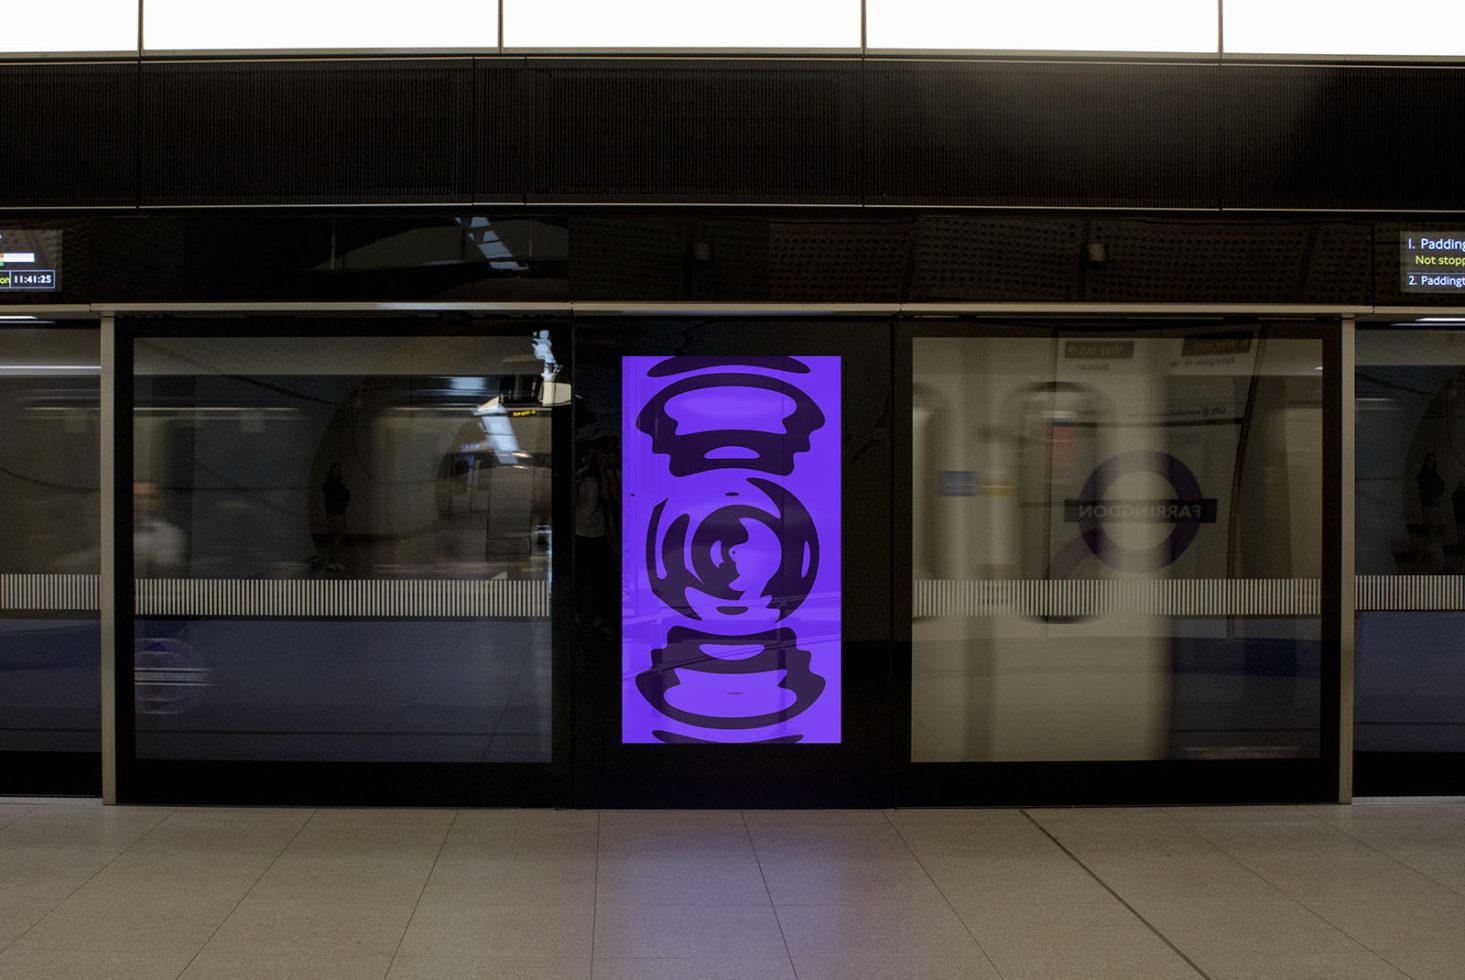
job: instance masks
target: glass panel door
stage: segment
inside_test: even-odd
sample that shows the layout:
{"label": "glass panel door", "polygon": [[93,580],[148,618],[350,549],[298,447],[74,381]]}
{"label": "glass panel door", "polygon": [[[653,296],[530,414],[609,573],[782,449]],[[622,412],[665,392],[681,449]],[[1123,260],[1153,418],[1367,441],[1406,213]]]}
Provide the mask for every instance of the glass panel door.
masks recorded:
{"label": "glass panel door", "polygon": [[99,334],[95,325],[18,326],[0,323],[0,513],[6,514],[6,533],[0,537],[0,794],[98,794],[100,790],[100,657],[97,595],[99,512]]}
{"label": "glass panel door", "polygon": [[911,338],[911,707],[909,731],[913,791],[924,800],[955,791],[953,765],[979,766],[983,779],[965,784],[966,798],[1047,801],[1222,798],[1217,778],[1236,778],[1238,796],[1307,797],[1321,791],[1322,644],[1320,575],[1323,540],[1323,343],[1320,334],[1257,327],[1135,327],[1127,324],[1089,327],[981,327],[962,334]]}
{"label": "glass panel door", "polygon": [[[537,771],[543,795],[555,762],[555,657],[551,619],[556,514],[555,431],[569,401],[551,329],[438,326],[435,334],[364,323],[311,334],[305,324],[270,323],[247,328],[180,324],[133,340],[131,459],[133,618],[132,780],[120,777],[125,796],[189,797],[168,774],[198,774],[201,796],[245,799],[471,801],[524,791]],[[249,790],[243,775],[266,774]]]}
{"label": "glass panel door", "polygon": [[1356,567],[1355,792],[1359,795],[1441,795],[1465,793],[1465,594],[1461,577],[1465,570],[1465,332],[1389,324],[1358,330],[1356,350]]}

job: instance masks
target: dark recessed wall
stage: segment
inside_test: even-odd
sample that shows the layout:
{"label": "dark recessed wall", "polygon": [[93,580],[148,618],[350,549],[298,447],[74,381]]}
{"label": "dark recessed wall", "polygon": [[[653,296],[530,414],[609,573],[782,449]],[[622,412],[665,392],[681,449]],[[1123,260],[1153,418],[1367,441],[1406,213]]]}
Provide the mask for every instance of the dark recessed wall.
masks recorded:
{"label": "dark recessed wall", "polygon": [[25,207],[386,205],[407,204],[645,204],[1157,209],[1465,210],[1465,184],[1455,176],[1465,125],[1454,108],[1465,94],[1465,68],[1441,67],[820,59],[575,59],[489,58],[0,64],[8,147],[0,210]]}

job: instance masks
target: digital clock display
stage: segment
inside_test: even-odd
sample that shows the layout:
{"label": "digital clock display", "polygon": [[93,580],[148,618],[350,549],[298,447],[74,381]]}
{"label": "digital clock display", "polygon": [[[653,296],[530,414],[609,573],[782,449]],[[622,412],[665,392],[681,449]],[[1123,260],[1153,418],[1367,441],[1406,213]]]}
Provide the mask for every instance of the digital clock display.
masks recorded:
{"label": "digital clock display", "polygon": [[52,292],[60,289],[61,245],[61,232],[57,230],[16,230],[0,228],[0,296],[20,292]]}

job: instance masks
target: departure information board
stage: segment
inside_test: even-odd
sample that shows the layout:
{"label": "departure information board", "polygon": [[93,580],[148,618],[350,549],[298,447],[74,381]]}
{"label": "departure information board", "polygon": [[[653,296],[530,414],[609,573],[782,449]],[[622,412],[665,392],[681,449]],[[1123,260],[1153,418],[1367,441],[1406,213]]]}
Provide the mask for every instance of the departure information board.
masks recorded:
{"label": "departure information board", "polygon": [[1459,232],[1403,232],[1400,236],[1400,287],[1403,292],[1416,293],[1457,293],[1465,298],[1465,231]]}
{"label": "departure information board", "polygon": [[55,229],[37,230],[15,230],[0,228],[0,295],[17,292],[50,292],[60,289],[61,243],[61,232]]}

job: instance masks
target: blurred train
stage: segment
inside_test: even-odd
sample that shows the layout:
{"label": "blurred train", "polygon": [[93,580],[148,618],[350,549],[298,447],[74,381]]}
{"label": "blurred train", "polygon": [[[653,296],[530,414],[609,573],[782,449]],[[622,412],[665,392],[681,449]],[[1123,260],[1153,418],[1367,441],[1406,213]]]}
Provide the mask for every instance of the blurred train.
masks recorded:
{"label": "blurred train", "polygon": [[1268,338],[1261,332],[1169,330],[1159,335],[1067,332],[1033,336],[916,338],[914,356],[912,555],[915,601],[912,738],[914,761],[1049,761],[1306,755],[1317,751],[1317,616],[1274,615],[1320,574],[1322,445],[1320,341]]}

